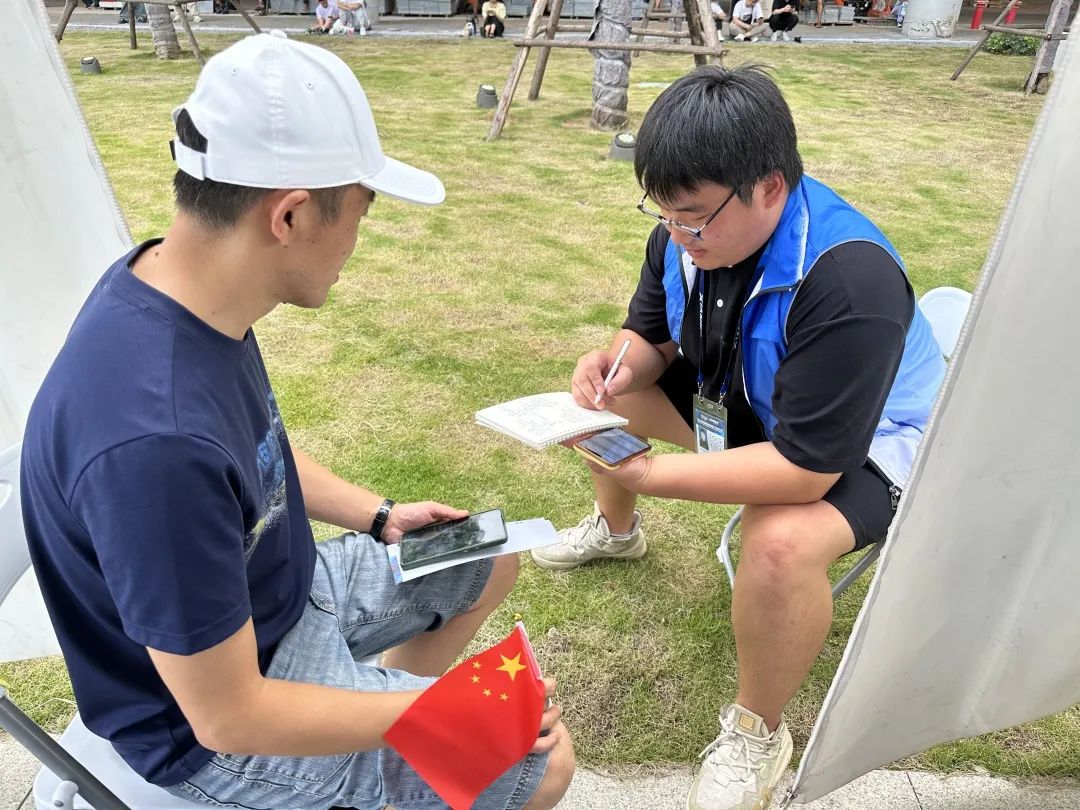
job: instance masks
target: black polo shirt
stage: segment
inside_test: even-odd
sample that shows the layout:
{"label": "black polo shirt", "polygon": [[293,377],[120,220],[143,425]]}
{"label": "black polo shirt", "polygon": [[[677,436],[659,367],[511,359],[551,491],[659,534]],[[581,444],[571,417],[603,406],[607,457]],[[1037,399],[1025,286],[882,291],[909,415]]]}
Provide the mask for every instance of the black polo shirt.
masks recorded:
{"label": "black polo shirt", "polygon": [[[898,369],[915,306],[914,294],[905,274],[887,250],[868,242],[851,242],[824,253],[798,288],[786,325],[788,352],[776,375],[772,406],[777,422],[772,442],[791,463],[818,473],[844,473],[862,466]],[[703,395],[717,400],[732,354],[736,330],[762,250],[735,266],[704,272],[704,347],[700,333],[697,285],[689,291],[679,343],[691,373],[686,374],[691,395],[696,392],[696,369],[704,371]],[[623,325],[657,346],[671,342],[663,283],[664,255],[670,237],[667,228],[658,225],[649,237],[638,286]],[[746,399],[741,377],[741,359],[738,355],[728,398],[730,447],[765,440],[763,430]]]}

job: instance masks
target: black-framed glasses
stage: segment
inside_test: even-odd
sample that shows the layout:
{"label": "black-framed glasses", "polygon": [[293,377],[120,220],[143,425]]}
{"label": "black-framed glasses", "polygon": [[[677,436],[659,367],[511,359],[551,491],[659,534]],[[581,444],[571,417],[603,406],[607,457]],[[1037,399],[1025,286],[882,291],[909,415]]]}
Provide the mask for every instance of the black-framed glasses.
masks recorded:
{"label": "black-framed glasses", "polygon": [[706,220],[701,226],[695,228],[664,217],[660,214],[649,209],[644,205],[649,195],[645,194],[637,205],[637,210],[667,227],[676,229],[698,240],[702,239],[702,233],[708,226],[730,202],[735,196],[739,189],[735,188],[720,205]]}

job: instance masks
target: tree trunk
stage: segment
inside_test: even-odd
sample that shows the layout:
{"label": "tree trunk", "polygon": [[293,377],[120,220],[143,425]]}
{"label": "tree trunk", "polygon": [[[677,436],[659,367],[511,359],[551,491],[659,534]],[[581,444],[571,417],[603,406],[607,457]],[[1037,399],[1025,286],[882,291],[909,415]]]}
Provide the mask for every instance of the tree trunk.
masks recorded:
{"label": "tree trunk", "polygon": [[[614,130],[624,126],[627,120],[628,92],[631,53],[627,51],[615,51],[599,48],[592,51],[595,58],[593,90],[593,108],[591,122],[594,127],[604,130]],[[594,30],[591,39],[596,42],[629,42],[631,22],[631,0],[598,0]]]}
{"label": "tree trunk", "polygon": [[176,31],[170,15],[170,6],[156,4],[147,4],[148,21],[151,29],[154,48],[159,59],[174,59],[180,57],[181,51]]}

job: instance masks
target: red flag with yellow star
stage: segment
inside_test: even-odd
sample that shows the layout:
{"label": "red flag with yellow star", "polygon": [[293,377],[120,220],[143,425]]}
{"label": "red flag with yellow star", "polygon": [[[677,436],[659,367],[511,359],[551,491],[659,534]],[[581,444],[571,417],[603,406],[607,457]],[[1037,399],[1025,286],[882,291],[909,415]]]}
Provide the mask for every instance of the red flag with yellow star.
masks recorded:
{"label": "red flag with yellow star", "polygon": [[525,632],[519,623],[505,640],[456,666],[435,682],[409,707],[385,734],[385,739],[453,810],[468,810],[479,795],[511,766],[527,754],[537,740],[545,704],[545,688]]}

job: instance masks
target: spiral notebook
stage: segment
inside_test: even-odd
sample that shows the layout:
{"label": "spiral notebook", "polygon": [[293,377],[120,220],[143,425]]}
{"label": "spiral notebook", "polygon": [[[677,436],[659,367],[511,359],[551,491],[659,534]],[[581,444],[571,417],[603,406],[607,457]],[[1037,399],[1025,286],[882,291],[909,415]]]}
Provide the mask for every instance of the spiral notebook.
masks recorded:
{"label": "spiral notebook", "polygon": [[514,438],[536,449],[542,449],[572,438],[626,425],[628,420],[610,412],[587,409],[576,404],[570,392],[554,392],[524,397],[480,410],[475,415],[476,423]]}

